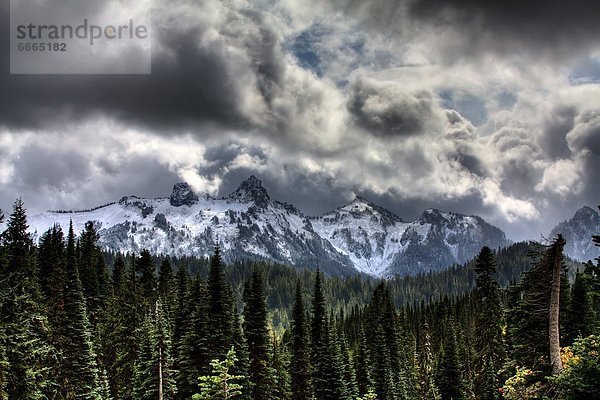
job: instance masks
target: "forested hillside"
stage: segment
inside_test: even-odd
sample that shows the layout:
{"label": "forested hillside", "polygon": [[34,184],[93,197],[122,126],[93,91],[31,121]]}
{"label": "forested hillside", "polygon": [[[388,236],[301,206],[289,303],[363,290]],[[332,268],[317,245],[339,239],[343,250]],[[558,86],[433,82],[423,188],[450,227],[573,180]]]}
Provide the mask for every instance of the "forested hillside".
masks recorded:
{"label": "forested hillside", "polygon": [[[218,245],[210,259],[162,258],[147,251],[127,255],[101,252],[95,227],[88,223],[82,232],[63,231],[58,225],[44,233],[36,244],[28,234],[27,216],[23,203],[18,199],[3,231],[0,252],[0,399],[321,399],[521,399],[532,398],[587,399],[600,398],[600,261],[577,264],[563,258],[564,239],[559,235],[546,245],[519,243],[497,251],[483,246],[476,260],[444,271],[380,281],[366,276],[328,277],[312,264],[302,271],[282,265],[241,261],[226,265],[222,260]],[[600,246],[600,236],[592,240]]]}

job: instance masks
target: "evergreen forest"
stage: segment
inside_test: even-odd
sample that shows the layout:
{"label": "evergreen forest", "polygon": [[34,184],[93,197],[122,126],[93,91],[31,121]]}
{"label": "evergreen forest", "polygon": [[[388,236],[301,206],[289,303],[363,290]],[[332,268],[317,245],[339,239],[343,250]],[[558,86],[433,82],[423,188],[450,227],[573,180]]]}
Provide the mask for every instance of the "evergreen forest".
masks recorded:
{"label": "evergreen forest", "polygon": [[[502,249],[483,248],[473,261],[438,272],[383,280],[365,276],[340,277],[323,275],[318,265],[308,265],[303,269],[257,261],[242,260],[225,264],[218,244],[209,259],[175,258],[142,251],[138,254],[119,254],[102,251],[94,223],[87,223],[83,232],[63,231],[58,225],[34,238],[28,231],[27,212],[20,198],[8,215],[0,214],[7,224],[0,241],[0,400],[118,400],[178,400],[197,399],[277,400],[532,399],[600,399],[600,258],[580,264],[563,256],[564,238],[559,235],[542,244],[524,241]],[[590,238],[600,247],[600,235]]]}

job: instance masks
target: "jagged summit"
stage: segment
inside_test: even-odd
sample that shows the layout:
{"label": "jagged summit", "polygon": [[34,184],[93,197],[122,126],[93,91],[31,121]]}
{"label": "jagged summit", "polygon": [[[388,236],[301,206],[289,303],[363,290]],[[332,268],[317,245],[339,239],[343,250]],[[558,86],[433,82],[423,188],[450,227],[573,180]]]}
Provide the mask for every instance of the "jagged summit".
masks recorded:
{"label": "jagged summit", "polygon": [[593,260],[600,255],[600,249],[593,244],[592,235],[600,233],[600,213],[596,210],[588,206],[583,206],[575,212],[574,216],[570,220],[561,222],[550,232],[549,237],[553,238],[561,233],[566,241],[564,249],[565,253],[571,257],[582,261]]}
{"label": "jagged summit", "polygon": [[574,215],[573,219],[575,220],[582,219],[591,219],[595,218],[598,214],[598,212],[592,208],[588,206],[584,206],[579,209],[578,209]]}
{"label": "jagged summit", "polygon": [[328,274],[344,275],[359,272],[381,277],[397,274],[404,275],[442,269],[456,263],[462,263],[476,255],[483,245],[495,248],[508,244],[503,232],[477,217],[471,217],[430,209],[414,222],[406,222],[391,211],[358,195],[351,202],[321,216],[307,217],[291,204],[283,203],[271,198],[257,177],[251,176],[228,196],[218,198],[195,192],[189,184],[181,182],[174,185],[172,194],[167,198],[145,198],[130,196],[117,203],[111,203],[100,208],[66,214],[54,212],[41,213],[30,218],[30,231],[38,236],[57,223],[66,229],[72,219],[76,231],[82,231],[87,221],[93,221],[100,237],[100,243],[105,249],[127,253],[147,249],[152,253],[179,256],[210,256],[218,239],[225,260],[258,259],[293,265],[303,268],[318,265]]}
{"label": "jagged summit", "polygon": [[249,178],[242,182],[238,188],[227,197],[227,199],[233,201],[241,203],[253,203],[259,207],[263,208],[267,206],[270,200],[270,197],[266,190],[262,185],[261,181],[252,174]]}
{"label": "jagged summit", "polygon": [[198,196],[194,192],[190,185],[186,182],[179,182],[174,185],[172,193],[170,197],[170,205],[177,207],[185,205],[190,206],[194,204],[198,201]]}

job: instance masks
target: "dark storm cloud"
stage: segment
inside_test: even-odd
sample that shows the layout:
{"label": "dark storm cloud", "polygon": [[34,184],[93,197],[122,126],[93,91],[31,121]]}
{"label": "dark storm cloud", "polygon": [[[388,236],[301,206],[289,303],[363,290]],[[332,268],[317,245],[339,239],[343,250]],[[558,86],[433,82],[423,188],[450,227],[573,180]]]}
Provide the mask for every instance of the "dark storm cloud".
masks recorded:
{"label": "dark storm cloud", "polygon": [[434,118],[435,111],[438,106],[432,94],[424,91],[413,94],[387,87],[382,87],[360,79],[352,84],[350,97],[347,104],[348,111],[354,116],[356,123],[364,128],[370,133],[382,136],[410,136],[426,133],[427,124]]}
{"label": "dark storm cloud", "polygon": [[545,52],[556,56],[597,45],[597,39],[600,34],[600,25],[597,20],[600,13],[600,3],[596,1],[581,0],[565,1],[527,0],[482,1],[476,0],[415,0],[409,4],[409,16],[438,27],[449,27],[462,33],[464,50],[509,52],[520,50],[532,51],[536,53]]}
{"label": "dark storm cloud", "polygon": [[32,145],[21,150],[19,156],[14,163],[14,167],[19,173],[17,177],[17,184],[25,188],[34,190],[44,186],[47,186],[64,189],[68,186],[76,182],[80,182],[88,178],[91,172],[88,162],[83,156],[74,151],[58,152],[41,147],[37,145]]}
{"label": "dark storm cloud", "polygon": [[[42,128],[54,123],[59,124],[72,120],[81,120],[93,115],[107,115],[136,124],[167,132],[174,128],[183,128],[203,122],[214,123],[229,127],[246,127],[250,124],[247,117],[240,109],[241,89],[238,84],[240,77],[232,67],[220,44],[206,45],[201,43],[200,38],[206,27],[198,26],[184,26],[180,24],[160,25],[154,28],[153,40],[160,42],[153,54],[151,75],[10,75],[8,62],[9,28],[8,1],[0,4],[0,58],[2,62],[0,73],[0,124],[13,128]],[[273,40],[264,29],[264,43],[252,43],[256,58],[261,60],[256,66],[258,74],[262,74],[261,85],[265,94],[268,90],[268,84],[277,74],[275,63],[270,60],[269,47],[273,45]]]}
{"label": "dark storm cloud", "polygon": [[570,152],[566,138],[567,133],[573,129],[574,125],[574,119],[577,114],[576,108],[571,106],[563,106],[561,107],[556,107],[554,111],[545,120],[542,133],[538,141],[539,145],[543,148],[547,155],[554,159],[566,158],[570,156]]}
{"label": "dark storm cloud", "polygon": [[152,157],[129,156],[114,162],[108,157],[97,161],[88,159],[73,151],[47,150],[34,145],[22,150],[14,165],[16,178],[9,186],[5,186],[0,193],[0,209],[9,210],[13,201],[18,197],[22,197],[27,207],[35,212],[51,209],[86,209],[118,200],[124,195],[135,195],[143,197],[162,197],[169,196],[174,183],[180,180],[178,176]]}
{"label": "dark storm cloud", "polygon": [[567,140],[570,144],[571,148],[576,152],[589,152],[593,155],[600,156],[600,111],[596,110],[586,110],[576,117],[576,126],[567,134]]}
{"label": "dark storm cloud", "polygon": [[[375,0],[367,2],[359,0],[338,0],[331,3],[331,10],[341,10],[360,21],[366,26],[387,35],[401,35],[436,31],[441,34],[436,41],[439,45],[438,51],[446,52],[446,59],[463,59],[479,53],[491,52],[505,54],[512,54],[517,51],[524,55],[544,55],[560,62],[563,55],[576,54],[597,45],[597,39],[600,35],[600,25],[597,20],[600,13],[600,2],[585,0],[563,1],[531,0],[512,0],[492,1],[470,0]],[[460,35],[460,42],[455,40],[447,33]]]}

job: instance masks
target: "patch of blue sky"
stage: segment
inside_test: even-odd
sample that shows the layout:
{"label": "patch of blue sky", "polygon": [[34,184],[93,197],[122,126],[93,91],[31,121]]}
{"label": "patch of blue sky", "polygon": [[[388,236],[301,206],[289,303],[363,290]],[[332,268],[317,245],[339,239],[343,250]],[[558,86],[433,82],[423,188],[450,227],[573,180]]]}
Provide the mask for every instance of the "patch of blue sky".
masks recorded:
{"label": "patch of blue sky", "polygon": [[438,95],[440,98],[442,107],[449,109],[453,109],[459,112],[462,116],[466,118],[475,126],[482,126],[487,120],[488,115],[484,100],[471,94],[447,89],[438,91]]}
{"label": "patch of blue sky", "polygon": [[600,57],[588,57],[584,59],[579,61],[571,70],[569,76],[569,81],[572,85],[576,85],[596,83],[600,83]]}
{"label": "patch of blue sky", "polygon": [[383,59],[384,55],[373,54],[371,58],[367,56],[365,47],[366,39],[363,33],[349,27],[334,24],[326,26],[318,22],[288,41],[283,47],[295,56],[300,66],[315,73],[319,77],[328,76],[339,86],[346,86],[349,73],[361,66],[379,64],[379,58]]}

